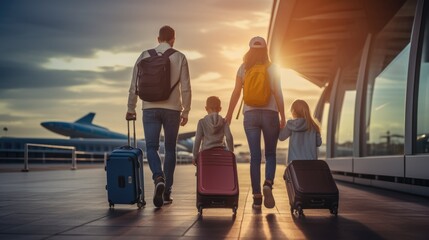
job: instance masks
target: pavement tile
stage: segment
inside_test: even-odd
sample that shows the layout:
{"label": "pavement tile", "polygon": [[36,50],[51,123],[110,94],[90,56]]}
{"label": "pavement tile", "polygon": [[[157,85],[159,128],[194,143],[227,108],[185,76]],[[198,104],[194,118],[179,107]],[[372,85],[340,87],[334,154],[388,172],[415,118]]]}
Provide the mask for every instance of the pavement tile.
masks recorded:
{"label": "pavement tile", "polygon": [[[238,214],[234,217],[231,209],[203,209],[203,215],[199,216],[195,205],[196,197],[195,192],[196,186],[195,167],[191,165],[180,165],[176,166],[175,181],[172,195],[174,199],[173,204],[167,205],[160,209],[155,208],[152,203],[153,185],[148,166],[144,165],[145,175],[145,199],[148,205],[138,210],[136,205],[117,205],[113,208],[109,208],[105,187],[106,183],[106,174],[103,167],[80,169],[73,171],[59,168],[47,171],[13,172],[0,172],[0,239],[42,239],[59,240],[82,239],[94,240],[105,239],[125,240],[142,239],[315,239],[426,239],[429,234],[428,222],[429,216],[429,202],[427,198],[364,186],[341,182],[337,182],[340,193],[339,213],[337,217],[330,214],[328,210],[304,209],[304,216],[300,217],[291,214],[285,184],[281,178],[277,180],[273,190],[276,206],[270,209],[263,207],[259,210],[252,209],[252,197],[248,164],[238,164],[240,190]],[[277,176],[282,176],[285,167],[277,167]]]}

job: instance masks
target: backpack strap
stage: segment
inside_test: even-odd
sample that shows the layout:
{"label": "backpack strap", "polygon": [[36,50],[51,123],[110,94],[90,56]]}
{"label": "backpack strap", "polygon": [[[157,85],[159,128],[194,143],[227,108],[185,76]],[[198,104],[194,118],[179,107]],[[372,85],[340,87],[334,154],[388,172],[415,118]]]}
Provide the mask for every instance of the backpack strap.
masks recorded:
{"label": "backpack strap", "polygon": [[239,107],[236,117],[237,121],[238,119],[242,108],[243,106],[244,100],[243,97]]}
{"label": "backpack strap", "polygon": [[166,57],[168,57],[177,51],[178,50],[172,49],[174,48],[170,48],[166,50],[162,55]]}
{"label": "backpack strap", "polygon": [[[150,49],[146,51],[149,53],[150,57],[157,56],[158,56],[158,55],[155,49]],[[138,81],[140,80],[136,79],[135,90],[135,94],[138,95],[139,95],[138,86]],[[137,67],[137,76],[139,76],[139,70]]]}
{"label": "backpack strap", "polygon": [[[174,53],[178,51],[172,48],[170,48],[168,49],[162,54],[164,57],[168,57],[172,55]],[[173,91],[180,81],[180,79],[171,87],[170,91],[170,95],[172,91]]]}
{"label": "backpack strap", "polygon": [[171,87],[170,91],[170,95],[172,92],[178,84],[180,81],[180,79]]}
{"label": "backpack strap", "polygon": [[148,51],[149,55],[153,57],[153,56],[157,56],[158,55],[155,49],[149,49]]}
{"label": "backpack strap", "polygon": [[[166,50],[162,55],[163,56],[168,57],[174,53],[178,51],[172,48],[170,48]],[[156,50],[154,49],[150,49],[148,50],[147,50],[150,56],[158,56],[158,54]]]}

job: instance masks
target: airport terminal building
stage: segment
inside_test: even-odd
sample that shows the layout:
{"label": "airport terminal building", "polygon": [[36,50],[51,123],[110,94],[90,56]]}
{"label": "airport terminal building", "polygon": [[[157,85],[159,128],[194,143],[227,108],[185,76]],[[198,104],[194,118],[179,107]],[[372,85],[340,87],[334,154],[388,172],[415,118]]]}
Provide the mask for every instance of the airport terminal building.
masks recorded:
{"label": "airport terminal building", "polygon": [[294,70],[310,81],[324,89],[314,112],[322,127],[322,134],[325,145],[321,148],[319,157],[327,161],[336,178],[348,181],[422,195],[429,196],[429,0],[371,0],[353,1],[331,0],[275,0],[273,6],[268,39],[272,61]]}

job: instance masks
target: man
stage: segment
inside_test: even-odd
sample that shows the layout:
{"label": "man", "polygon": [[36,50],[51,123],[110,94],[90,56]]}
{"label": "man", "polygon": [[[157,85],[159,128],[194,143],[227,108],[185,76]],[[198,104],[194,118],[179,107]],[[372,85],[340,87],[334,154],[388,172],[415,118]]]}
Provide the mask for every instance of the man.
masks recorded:
{"label": "man", "polygon": [[[155,186],[153,201],[154,205],[159,208],[166,204],[172,203],[171,193],[173,182],[173,177],[176,164],[176,144],[178,135],[179,127],[187,124],[191,101],[191,89],[188,65],[185,55],[178,51],[169,56],[170,62],[170,71],[172,92],[167,100],[154,102],[142,101],[143,115],[143,124],[146,146],[147,156]],[[137,102],[136,85],[138,69],[137,64],[142,59],[148,58],[150,55],[148,51],[144,51],[137,60],[133,70],[132,80],[129,91],[128,104],[128,110],[126,116],[127,121],[136,119],[136,114],[135,110]],[[160,27],[158,39],[159,44],[155,49],[158,55],[173,47],[175,40],[175,30],[169,26]],[[162,167],[158,151],[160,144],[160,136],[161,128],[164,128],[164,135],[165,155],[164,164]],[[176,81],[179,84],[175,85]]]}

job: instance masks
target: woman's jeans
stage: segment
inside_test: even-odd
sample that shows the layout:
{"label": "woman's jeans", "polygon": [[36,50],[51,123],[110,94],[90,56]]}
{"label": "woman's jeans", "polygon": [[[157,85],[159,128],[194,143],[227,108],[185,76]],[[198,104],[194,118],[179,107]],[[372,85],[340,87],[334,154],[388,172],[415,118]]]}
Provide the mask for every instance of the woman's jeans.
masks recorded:
{"label": "woman's jeans", "polygon": [[[161,176],[165,178],[166,190],[164,191],[170,193],[173,182],[173,177],[176,164],[176,145],[180,122],[180,112],[168,109],[155,108],[151,109],[143,109],[143,124],[146,146],[146,151],[149,165],[152,172],[152,178],[154,181],[157,177]],[[160,145],[160,138],[161,126],[164,130],[164,148],[165,150],[164,165],[162,169],[161,165],[161,160],[158,152]]]}
{"label": "woman's jeans", "polygon": [[274,183],[276,167],[276,151],[279,133],[279,117],[278,112],[267,110],[252,110],[244,112],[244,127],[251,155],[250,164],[250,169],[252,189],[253,194],[261,194],[261,173],[260,169],[261,165],[261,133],[263,134],[264,140],[266,165],[265,163],[265,180],[270,180]]}

